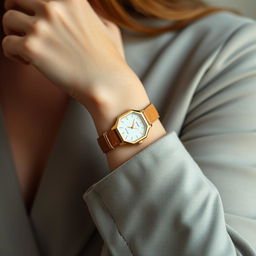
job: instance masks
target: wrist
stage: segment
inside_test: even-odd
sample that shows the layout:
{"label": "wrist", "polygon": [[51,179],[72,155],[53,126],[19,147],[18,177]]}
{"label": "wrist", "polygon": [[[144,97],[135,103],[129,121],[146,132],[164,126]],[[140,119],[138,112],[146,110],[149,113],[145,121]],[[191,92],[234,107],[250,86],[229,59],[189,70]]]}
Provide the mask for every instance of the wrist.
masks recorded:
{"label": "wrist", "polygon": [[114,124],[118,116],[131,109],[138,110],[144,109],[146,107],[150,104],[150,101],[146,93],[136,91],[136,96],[133,94],[129,96],[128,94],[118,97],[117,95],[117,99],[110,101],[103,101],[99,102],[99,103],[91,113],[92,118],[93,118],[96,129],[99,136],[105,131],[111,129],[111,128]]}
{"label": "wrist", "polygon": [[[106,87],[98,85],[94,87],[94,94],[92,94],[87,108],[94,121],[94,123],[99,137],[104,132],[110,130],[113,126],[118,116],[131,109],[138,110],[144,109],[151,103],[143,85],[137,76],[131,76],[122,83],[122,90],[111,90],[105,91]],[[112,171],[146,147],[167,134],[160,120],[158,118],[154,123],[149,132],[147,139],[140,144],[132,145],[120,146],[109,152],[106,155],[110,170]]]}
{"label": "wrist", "polygon": [[[116,121],[118,116],[131,109],[138,110],[144,109],[151,103],[145,93],[141,98],[134,97],[133,99],[127,100],[128,96],[119,102],[119,104],[113,104],[113,102],[107,101],[103,106],[102,110],[93,116],[96,129],[99,137],[106,131],[109,131],[114,125]],[[167,134],[167,133],[160,120],[156,119],[150,129],[146,139],[140,144],[133,145],[129,144],[125,144],[125,146],[115,147],[114,150],[108,151],[106,155],[110,170],[111,171],[115,170],[119,166],[139,152],[154,142]],[[104,152],[104,143],[102,149]],[[102,147],[102,144],[99,146]]]}
{"label": "wrist", "polygon": [[[138,78],[134,79],[129,78],[131,79],[127,79],[127,82],[120,85],[118,90],[105,90],[106,86],[105,87],[98,84],[94,86],[94,93],[90,95],[90,99],[87,101],[87,105],[86,107],[90,114],[93,119],[98,135],[101,135],[103,131],[109,130],[113,126],[115,122],[117,117],[121,114],[130,109],[135,109],[139,110],[143,109],[150,104],[150,101],[144,87]],[[123,87],[120,89],[121,85]]]}

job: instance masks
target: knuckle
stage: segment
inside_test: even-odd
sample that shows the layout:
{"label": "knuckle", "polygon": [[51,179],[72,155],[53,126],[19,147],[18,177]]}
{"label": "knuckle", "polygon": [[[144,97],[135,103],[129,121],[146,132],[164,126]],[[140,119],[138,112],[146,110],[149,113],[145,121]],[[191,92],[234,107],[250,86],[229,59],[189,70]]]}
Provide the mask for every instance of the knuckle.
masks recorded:
{"label": "knuckle", "polygon": [[34,34],[39,35],[45,32],[46,30],[46,24],[43,20],[39,19],[37,20],[35,20],[32,25],[31,32]]}
{"label": "knuckle", "polygon": [[53,18],[62,11],[62,7],[60,2],[52,1],[48,1],[50,2],[44,2],[43,7],[42,5],[44,15],[48,18]]}
{"label": "knuckle", "polygon": [[31,36],[27,36],[24,40],[22,46],[23,50],[28,54],[30,55],[35,53],[35,52],[37,48],[37,44],[35,38]]}

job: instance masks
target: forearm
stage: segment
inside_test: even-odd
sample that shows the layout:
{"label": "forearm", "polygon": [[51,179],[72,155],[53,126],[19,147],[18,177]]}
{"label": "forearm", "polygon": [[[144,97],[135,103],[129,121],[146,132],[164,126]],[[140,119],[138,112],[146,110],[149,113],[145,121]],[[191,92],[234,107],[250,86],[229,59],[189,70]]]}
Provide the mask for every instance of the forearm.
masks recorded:
{"label": "forearm", "polygon": [[[119,115],[130,109],[142,110],[150,104],[150,100],[145,90],[143,85],[136,75],[129,73],[123,76],[122,83],[122,90],[116,90],[113,92],[104,94],[104,92],[95,93],[93,97],[91,97],[91,106],[87,107],[93,119],[98,136],[102,135],[102,132],[110,129],[114,124]],[[158,119],[153,124],[146,139],[141,144],[129,145],[122,145],[107,153],[106,154],[107,160],[111,171],[115,169],[143,149],[166,134],[166,132],[160,120]],[[118,83],[118,80],[112,82]]]}

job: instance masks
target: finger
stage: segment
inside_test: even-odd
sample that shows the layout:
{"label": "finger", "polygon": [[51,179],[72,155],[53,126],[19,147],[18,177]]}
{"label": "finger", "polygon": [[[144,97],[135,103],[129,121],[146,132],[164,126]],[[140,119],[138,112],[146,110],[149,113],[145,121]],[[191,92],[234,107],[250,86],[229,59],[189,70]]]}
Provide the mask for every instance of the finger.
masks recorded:
{"label": "finger", "polygon": [[26,13],[31,14],[29,13],[33,14],[35,13],[39,5],[43,0],[9,0],[5,0],[5,2],[4,6],[6,10],[13,9],[20,10]]}
{"label": "finger", "polygon": [[14,34],[20,35],[24,35],[30,32],[32,26],[31,25],[33,18],[33,17],[16,10],[8,10],[3,16],[2,21],[5,34],[9,35],[13,33]]}
{"label": "finger", "polygon": [[13,55],[15,56],[8,57],[8,58],[17,63],[22,64],[28,65],[31,64],[27,61],[26,61],[18,55]]}
{"label": "finger", "polygon": [[19,61],[22,60],[23,62],[28,64],[29,62],[28,58],[27,58],[20,53],[24,52],[22,48],[23,44],[24,38],[16,35],[9,35],[5,37],[4,38],[2,41],[2,45],[3,51],[5,56],[15,61]]}

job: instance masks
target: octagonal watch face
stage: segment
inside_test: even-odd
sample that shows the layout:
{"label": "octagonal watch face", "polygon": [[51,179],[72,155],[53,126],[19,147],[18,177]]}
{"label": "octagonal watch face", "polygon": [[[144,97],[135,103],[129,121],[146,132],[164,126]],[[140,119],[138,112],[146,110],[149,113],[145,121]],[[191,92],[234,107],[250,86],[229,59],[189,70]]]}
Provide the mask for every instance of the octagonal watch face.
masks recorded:
{"label": "octagonal watch face", "polygon": [[120,135],[122,136],[123,140],[129,143],[136,143],[140,140],[146,137],[147,133],[148,133],[149,127],[146,121],[142,115],[141,113],[133,111],[127,114],[120,118],[117,125],[117,129]]}

